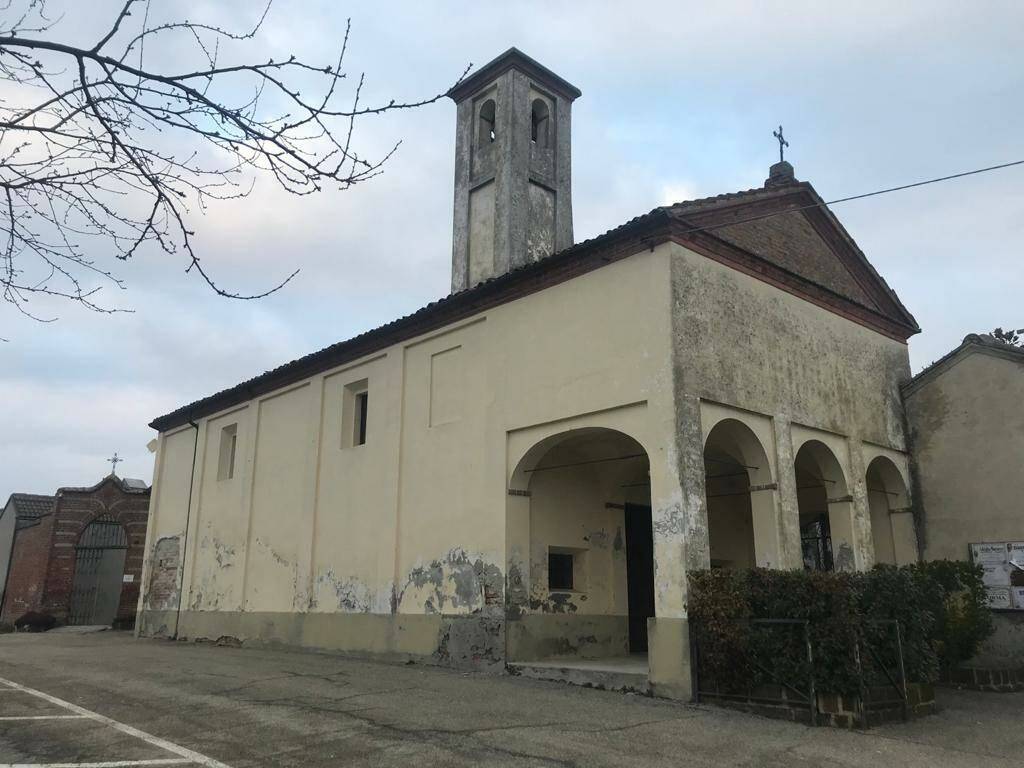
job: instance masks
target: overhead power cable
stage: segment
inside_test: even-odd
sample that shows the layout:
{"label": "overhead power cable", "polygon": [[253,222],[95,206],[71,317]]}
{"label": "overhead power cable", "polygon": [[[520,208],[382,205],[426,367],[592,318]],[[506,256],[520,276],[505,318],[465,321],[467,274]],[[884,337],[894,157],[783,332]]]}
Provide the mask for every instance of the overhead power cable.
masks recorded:
{"label": "overhead power cable", "polygon": [[718,229],[814,208],[826,207],[837,204],[871,197],[923,186],[957,179],[1012,167],[1024,165],[1024,160],[1018,160],[968,171],[864,193],[811,204],[762,214],[734,221],[692,228],[682,234],[691,234]]}

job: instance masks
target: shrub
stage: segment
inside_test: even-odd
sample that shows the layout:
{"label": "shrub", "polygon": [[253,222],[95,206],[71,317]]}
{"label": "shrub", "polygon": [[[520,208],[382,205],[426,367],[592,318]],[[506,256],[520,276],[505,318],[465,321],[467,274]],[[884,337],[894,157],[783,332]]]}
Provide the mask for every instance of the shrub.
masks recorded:
{"label": "shrub", "polygon": [[963,561],[935,560],[907,567],[916,572],[920,579],[933,585],[929,598],[929,607],[936,624],[933,639],[940,667],[948,671],[967,661],[976,654],[982,642],[992,634],[994,626],[990,610],[987,605],[986,588],[983,581],[983,571],[980,565]]}
{"label": "shrub", "polygon": [[55,618],[49,614],[31,611],[24,614],[14,621],[14,628],[19,631],[40,632],[48,631],[56,626],[57,622]]}
{"label": "shrub", "polygon": [[[763,683],[783,681],[805,690],[812,673],[818,691],[845,694],[857,693],[862,685],[884,684],[898,673],[898,658],[894,620],[898,621],[905,673],[908,681],[929,682],[936,680],[940,664],[955,666],[970,657],[992,629],[979,569],[969,564],[943,561],[905,567],[879,566],[869,572],[833,573],[754,569],[742,571],[701,571],[690,574],[689,613],[695,624],[700,651],[701,673],[722,691],[745,691]],[[756,623],[760,619],[805,619],[813,654],[813,670],[807,662],[806,639],[801,625]]]}

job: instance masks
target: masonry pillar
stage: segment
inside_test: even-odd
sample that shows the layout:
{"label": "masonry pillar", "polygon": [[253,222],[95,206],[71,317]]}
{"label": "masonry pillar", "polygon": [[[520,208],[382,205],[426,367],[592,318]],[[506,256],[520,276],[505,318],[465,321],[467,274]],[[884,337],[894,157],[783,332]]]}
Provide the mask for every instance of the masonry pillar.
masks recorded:
{"label": "masonry pillar", "polygon": [[779,514],[779,568],[800,570],[803,566],[795,462],[791,433],[791,423],[785,415],[774,415],[773,426],[776,447]]}
{"label": "masonry pillar", "polygon": [[851,493],[851,535],[854,553],[854,567],[858,570],[868,570],[875,564],[874,545],[871,524],[870,506],[867,494],[866,471],[861,450],[859,450],[860,441],[851,439],[849,443],[849,485]]}
{"label": "masonry pillar", "polygon": [[648,637],[649,661],[649,684],[656,695],[685,700],[692,699],[692,681],[690,665],[690,638],[687,614],[687,572],[692,569],[708,568],[710,564],[704,480],[704,464],[699,402],[696,398],[681,398],[674,427],[676,451],[664,451],[651,458],[652,521],[655,567],[655,617],[649,620]]}

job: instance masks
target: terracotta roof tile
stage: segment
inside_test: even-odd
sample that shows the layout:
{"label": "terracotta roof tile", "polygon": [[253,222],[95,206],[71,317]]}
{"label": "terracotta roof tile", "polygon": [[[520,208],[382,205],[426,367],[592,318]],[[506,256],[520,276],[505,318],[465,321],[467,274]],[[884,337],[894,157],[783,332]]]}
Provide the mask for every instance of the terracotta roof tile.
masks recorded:
{"label": "terracotta roof tile", "polygon": [[[525,265],[435,301],[410,314],[277,367],[155,419],[149,426],[163,432],[318,372],[370,353],[384,345],[422,333],[428,323],[449,322],[522,295],[516,291],[517,286],[529,286],[545,275],[555,273],[631,238],[641,237],[664,224],[667,229],[674,222],[687,222],[686,216],[698,217],[694,229],[703,229],[702,218],[721,209],[743,210],[743,206],[795,194],[809,194],[815,206],[825,206],[808,182],[795,182],[717,195],[658,207],[602,234],[579,243],[539,261]],[[713,222],[707,227],[710,234],[739,248],[750,249],[757,256],[891,320],[915,333],[918,329],[915,322],[826,207],[823,212],[838,227],[868,271],[876,278],[895,309],[882,308],[851,276],[827,264],[821,253],[802,254],[809,249],[810,233],[802,215],[799,228],[792,225],[798,219],[788,213],[774,217],[780,220],[723,236],[720,227]],[[758,222],[772,222],[769,217]],[[789,226],[779,223],[789,219]]]}

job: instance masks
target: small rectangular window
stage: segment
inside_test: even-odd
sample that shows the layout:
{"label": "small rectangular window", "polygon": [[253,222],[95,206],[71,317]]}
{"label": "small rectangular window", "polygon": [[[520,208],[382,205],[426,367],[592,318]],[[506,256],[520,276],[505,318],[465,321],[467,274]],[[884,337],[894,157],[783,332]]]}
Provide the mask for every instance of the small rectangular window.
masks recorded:
{"label": "small rectangular window", "polygon": [[234,475],[237,443],[237,423],[224,427],[221,431],[218,462],[218,480],[225,480],[232,479]]}
{"label": "small rectangular window", "polygon": [[353,445],[362,445],[366,443],[367,429],[368,399],[368,390],[355,394],[354,403],[354,424]]}
{"label": "small rectangular window", "polygon": [[369,390],[369,382],[366,378],[345,384],[342,395],[342,411],[340,441],[340,447],[344,449],[360,446],[366,444],[368,436]]}
{"label": "small rectangular window", "polygon": [[574,590],[574,555],[566,552],[549,552],[548,559],[548,578],[550,590]]}

